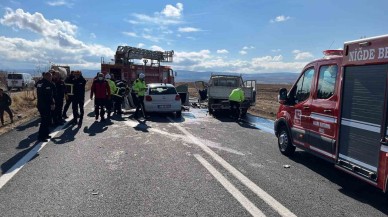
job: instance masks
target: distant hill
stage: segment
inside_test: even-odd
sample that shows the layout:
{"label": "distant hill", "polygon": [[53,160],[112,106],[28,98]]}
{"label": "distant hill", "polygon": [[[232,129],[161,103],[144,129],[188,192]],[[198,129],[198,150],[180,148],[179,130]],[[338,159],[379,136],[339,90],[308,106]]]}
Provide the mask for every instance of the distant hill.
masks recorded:
{"label": "distant hill", "polygon": [[[285,72],[277,72],[273,73],[258,73],[242,74],[244,80],[255,80],[259,83],[274,84],[291,84],[295,82],[299,75],[299,73]],[[213,74],[224,74],[239,75],[238,73],[218,72],[201,72],[182,70],[177,70],[177,76],[175,80],[178,82],[187,82],[200,81],[198,80],[204,81],[208,81],[212,73]],[[82,69],[83,76],[86,78],[92,78],[96,76],[96,73],[101,70]],[[35,76],[39,76],[35,70],[31,69],[19,69],[17,70],[12,70],[12,72],[16,72],[29,73]]]}
{"label": "distant hill", "polygon": [[[299,73],[283,72],[277,72],[275,73],[260,73],[246,74],[242,74],[244,80],[256,80],[258,84],[259,83],[276,84],[290,84],[295,82],[299,75]],[[212,73],[213,74],[240,75],[236,73],[232,73],[208,72],[200,72],[180,70],[179,72],[177,69],[177,76],[175,80],[178,82],[189,82],[201,80],[206,81],[208,81]]]}

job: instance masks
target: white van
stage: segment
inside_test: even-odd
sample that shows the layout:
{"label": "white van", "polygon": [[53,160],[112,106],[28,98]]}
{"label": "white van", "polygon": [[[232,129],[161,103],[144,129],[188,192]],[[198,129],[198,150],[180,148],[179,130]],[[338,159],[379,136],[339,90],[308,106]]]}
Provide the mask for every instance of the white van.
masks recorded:
{"label": "white van", "polygon": [[10,90],[14,88],[16,88],[20,90],[25,88],[29,88],[34,87],[35,83],[35,81],[33,80],[31,75],[27,73],[9,73],[7,76],[7,86],[8,90]]}

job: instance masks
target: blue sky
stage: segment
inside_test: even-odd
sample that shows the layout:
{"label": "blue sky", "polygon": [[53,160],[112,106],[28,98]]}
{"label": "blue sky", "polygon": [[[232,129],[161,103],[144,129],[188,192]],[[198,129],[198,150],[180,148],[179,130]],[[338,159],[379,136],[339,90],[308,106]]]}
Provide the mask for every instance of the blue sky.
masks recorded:
{"label": "blue sky", "polygon": [[307,62],[322,57],[322,50],[342,48],[343,42],[360,38],[388,34],[388,0],[321,1],[307,0],[253,0],[249,1],[227,0],[156,1],[152,0],[135,1],[129,0],[101,1],[79,0],[53,0],[41,1],[1,0],[0,5],[0,69],[7,70],[46,67],[50,63],[71,65],[73,69],[99,69],[101,56],[108,60],[112,59],[118,45],[126,45],[156,50],[175,50],[174,61],[171,65],[177,70],[183,70],[252,73],[281,72],[299,72]]}

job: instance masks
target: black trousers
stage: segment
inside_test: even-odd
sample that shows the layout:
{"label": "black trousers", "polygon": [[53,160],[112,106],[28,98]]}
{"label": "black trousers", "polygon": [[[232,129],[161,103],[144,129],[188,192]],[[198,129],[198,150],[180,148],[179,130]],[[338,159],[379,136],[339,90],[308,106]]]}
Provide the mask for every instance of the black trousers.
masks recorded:
{"label": "black trousers", "polygon": [[142,112],[141,115],[146,111],[142,110],[144,109],[144,96],[138,96],[137,99],[137,104],[135,113],[135,117],[139,117],[138,114],[138,113],[141,108]]}
{"label": "black trousers", "polygon": [[232,115],[237,118],[240,118],[240,102],[233,101],[229,101],[231,109]]}
{"label": "black trousers", "polygon": [[53,113],[53,119],[54,123],[58,123],[62,121],[62,110],[63,106],[64,102],[63,104],[64,99],[63,98],[61,99],[55,99],[55,109]]}
{"label": "black trousers", "polygon": [[98,119],[100,115],[102,120],[103,119],[104,119],[105,110],[104,106],[105,108],[106,103],[106,99],[99,99],[95,98],[94,106],[95,108],[94,112],[95,112],[96,119]]}
{"label": "black trousers", "polygon": [[114,102],[114,111],[115,113],[119,113],[120,115],[122,107],[123,97],[118,96],[114,95],[113,97],[112,95],[112,99]]}
{"label": "black trousers", "polygon": [[0,119],[2,124],[4,124],[4,111],[7,112],[11,120],[13,120],[13,114],[9,107],[10,106],[8,106],[4,108],[0,108]]}
{"label": "black trousers", "polygon": [[84,113],[84,99],[73,99],[72,104],[73,115],[74,119],[79,119],[77,118],[83,119]]}
{"label": "black trousers", "polygon": [[109,118],[110,116],[110,115],[113,109],[113,102],[112,98],[110,99],[106,99],[106,108],[108,115]]}
{"label": "black trousers", "polygon": [[72,105],[73,97],[72,96],[68,96],[68,100],[67,98],[65,105],[63,109],[63,116],[65,116],[70,106],[71,103]]}
{"label": "black trousers", "polygon": [[51,120],[51,112],[50,108],[38,108],[39,114],[40,112],[41,120],[41,121],[38,134],[38,139],[44,139],[48,137],[50,132],[49,128]]}

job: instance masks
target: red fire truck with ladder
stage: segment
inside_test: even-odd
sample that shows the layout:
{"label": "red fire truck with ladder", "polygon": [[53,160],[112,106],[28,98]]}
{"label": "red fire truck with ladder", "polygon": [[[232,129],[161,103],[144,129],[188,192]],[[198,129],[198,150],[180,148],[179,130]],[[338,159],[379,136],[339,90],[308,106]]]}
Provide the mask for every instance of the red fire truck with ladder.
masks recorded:
{"label": "red fire truck with ladder", "polygon": [[324,51],[325,57],[307,64],[304,68],[300,76],[289,92],[284,88],[279,91],[279,101],[280,105],[274,127],[280,152],[287,156],[292,155],[297,147],[334,163],[336,168],[351,174],[383,191],[388,192],[388,49],[388,35],[345,42],[343,50],[332,50]]}
{"label": "red fire truck with ladder", "polygon": [[[144,73],[146,83],[167,83],[174,84],[174,73],[170,66],[162,66],[161,63],[166,62],[172,62],[173,60],[174,51],[155,51],[138,48],[134,47],[126,46],[118,46],[114,57],[113,62],[105,62],[104,57],[101,58],[101,71],[104,75],[108,73],[114,76],[115,79],[120,80],[124,80],[131,83],[137,79],[140,73]],[[137,64],[133,61],[137,59],[143,59],[143,64]]]}

